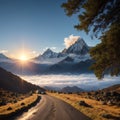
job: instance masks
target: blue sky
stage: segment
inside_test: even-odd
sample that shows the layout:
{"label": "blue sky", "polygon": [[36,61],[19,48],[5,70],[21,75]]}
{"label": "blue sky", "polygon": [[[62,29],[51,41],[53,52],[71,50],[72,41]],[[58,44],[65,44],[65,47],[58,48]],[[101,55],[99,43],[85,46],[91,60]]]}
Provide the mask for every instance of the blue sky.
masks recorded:
{"label": "blue sky", "polygon": [[76,36],[81,36],[85,41],[88,45],[93,46],[97,44],[99,42],[96,40],[91,40],[90,36],[85,33],[82,31],[77,31],[73,26],[78,23],[78,21],[77,16],[67,17],[65,14],[64,10],[60,7],[63,2],[66,2],[66,0],[0,0],[0,52],[3,52],[12,57],[16,57],[16,55],[25,49],[32,57],[32,53],[34,55],[33,56],[43,52],[47,47],[54,48],[54,51],[60,51],[64,49],[65,48],[64,43],[64,38],[68,37],[72,34]]}

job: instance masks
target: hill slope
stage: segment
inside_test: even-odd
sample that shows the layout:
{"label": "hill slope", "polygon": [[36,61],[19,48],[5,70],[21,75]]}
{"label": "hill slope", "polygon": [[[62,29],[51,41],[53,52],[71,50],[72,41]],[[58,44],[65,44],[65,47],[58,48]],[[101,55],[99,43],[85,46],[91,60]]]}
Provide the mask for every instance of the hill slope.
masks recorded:
{"label": "hill slope", "polygon": [[5,89],[3,90],[13,91],[11,92],[25,93],[29,92],[33,90],[40,89],[41,91],[45,89],[40,88],[40,87],[27,82],[23,80],[19,77],[13,74],[12,73],[5,70],[1,68],[0,69],[0,88]]}
{"label": "hill slope", "polygon": [[111,92],[109,91],[115,92],[113,91],[120,93],[120,84],[117,84],[103,89],[102,90],[102,91]]}

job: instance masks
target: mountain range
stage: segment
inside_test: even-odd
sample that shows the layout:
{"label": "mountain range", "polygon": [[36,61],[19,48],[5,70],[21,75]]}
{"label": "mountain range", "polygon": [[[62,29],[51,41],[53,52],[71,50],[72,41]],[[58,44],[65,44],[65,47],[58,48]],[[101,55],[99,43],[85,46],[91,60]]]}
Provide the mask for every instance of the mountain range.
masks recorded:
{"label": "mountain range", "polygon": [[[46,90],[56,92],[68,93],[72,93],[85,92],[92,91],[90,90],[83,89],[77,86],[64,86],[63,88],[52,86],[44,86],[43,88]],[[95,89],[94,91],[98,91],[99,94],[100,91],[105,92],[115,92],[120,93],[120,84],[116,84],[108,87],[106,87],[102,89],[98,89],[100,90]]]}
{"label": "mountain range", "polygon": [[45,86],[42,88],[46,89],[44,90],[53,91],[65,93],[72,93],[83,92],[86,91],[76,86],[66,86],[62,88],[50,86]]}
{"label": "mountain range", "polygon": [[66,48],[61,52],[57,53],[52,51],[52,50],[48,48],[42,55],[40,55],[32,60],[36,61],[41,62],[44,60],[45,61],[49,60],[47,61],[50,61],[50,59],[54,59],[54,62],[56,59],[56,62],[58,58],[62,60],[62,58],[64,59],[69,56],[70,57],[73,59],[79,59],[79,61],[83,61],[82,57],[83,58],[86,59],[90,59],[89,52],[90,47],[86,44],[84,40],[80,38],[78,38],[78,40],[73,44],[67,48]]}
{"label": "mountain range", "polygon": [[61,92],[66,93],[72,93],[83,92],[84,90],[76,86],[71,86],[73,87],[67,86],[65,88],[64,86],[61,90]]}
{"label": "mountain range", "polygon": [[88,69],[91,65],[93,62],[93,61],[90,56],[89,53],[90,48],[85,42],[82,38],[78,38],[78,40],[73,44],[67,48],[58,53],[55,52],[50,49],[47,49],[43,54],[36,57],[28,61],[26,65],[24,65],[24,66],[20,64],[19,60],[11,59],[2,54],[0,54],[0,66],[7,70],[9,70],[14,73],[21,74],[41,74],[58,73],[64,73],[68,72],[77,73],[84,73],[93,72]]}

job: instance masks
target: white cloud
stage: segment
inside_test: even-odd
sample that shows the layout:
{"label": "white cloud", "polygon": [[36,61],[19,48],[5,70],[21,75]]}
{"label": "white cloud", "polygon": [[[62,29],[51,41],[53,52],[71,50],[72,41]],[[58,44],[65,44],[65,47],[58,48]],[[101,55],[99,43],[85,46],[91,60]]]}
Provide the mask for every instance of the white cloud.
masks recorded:
{"label": "white cloud", "polygon": [[61,88],[65,86],[77,86],[84,89],[88,90],[101,89],[106,87],[111,86],[115,84],[120,84],[120,77],[116,77],[104,76],[106,77],[102,80],[98,80],[95,76],[96,75],[91,74],[87,74],[73,75],[75,74],[63,75],[62,74],[56,75],[53,74],[49,75],[41,75],[31,76],[33,77],[29,76],[22,76],[23,79],[27,80],[27,81],[37,85],[44,86],[50,86],[57,87]]}
{"label": "white cloud", "polygon": [[67,38],[64,38],[64,44],[66,47],[67,49],[69,47],[77,41],[80,37],[81,36],[75,36],[71,35]]}
{"label": "white cloud", "polygon": [[4,53],[2,54],[7,53],[8,53],[8,50],[0,50],[0,53]]}
{"label": "white cloud", "polygon": [[33,55],[34,54],[38,53],[36,51],[32,51]]}
{"label": "white cloud", "polygon": [[30,50],[29,55],[31,58],[34,57],[38,56],[40,54],[36,51],[31,51]]}

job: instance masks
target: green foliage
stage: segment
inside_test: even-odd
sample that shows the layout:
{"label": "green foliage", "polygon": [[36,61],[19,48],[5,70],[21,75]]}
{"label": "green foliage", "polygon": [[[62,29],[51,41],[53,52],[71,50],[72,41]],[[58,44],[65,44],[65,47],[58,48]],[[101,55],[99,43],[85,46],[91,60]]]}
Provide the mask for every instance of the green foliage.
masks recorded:
{"label": "green foliage", "polygon": [[112,75],[119,75],[120,73],[120,0],[68,0],[67,3],[63,3],[62,6],[64,9],[66,13],[66,15],[70,16],[77,13],[78,14],[79,24],[74,27],[78,30],[83,30],[87,33],[90,33],[93,38],[93,36],[99,38],[101,41],[101,43],[91,49],[90,53],[92,57],[95,61],[91,68],[93,69],[95,73],[98,78],[102,78],[106,72]]}
{"label": "green foliage", "polygon": [[78,30],[84,30],[88,33],[89,31],[93,32],[93,36],[98,36],[98,32],[104,32],[110,25],[119,21],[120,21],[120,1],[118,0],[68,0],[67,3],[64,3],[60,6],[63,7],[66,13],[66,15],[71,16],[74,14],[78,13],[79,24],[74,26]]}
{"label": "green foliage", "polygon": [[91,67],[95,72],[95,73],[98,78],[102,78],[106,72],[111,74],[111,76],[115,75],[119,75],[120,73],[120,24],[114,24],[116,25],[112,25],[110,29],[106,32],[104,34],[101,38],[101,43],[94,47],[90,50],[91,57],[95,60],[95,62]]}
{"label": "green foliage", "polygon": [[66,15],[71,16],[71,15],[76,13],[79,12],[80,6],[82,4],[83,0],[68,0],[68,2],[67,3],[63,3],[62,6],[64,8],[65,8]]}

